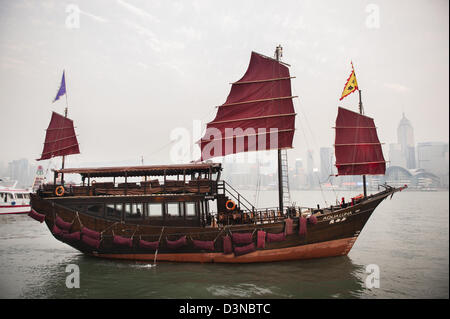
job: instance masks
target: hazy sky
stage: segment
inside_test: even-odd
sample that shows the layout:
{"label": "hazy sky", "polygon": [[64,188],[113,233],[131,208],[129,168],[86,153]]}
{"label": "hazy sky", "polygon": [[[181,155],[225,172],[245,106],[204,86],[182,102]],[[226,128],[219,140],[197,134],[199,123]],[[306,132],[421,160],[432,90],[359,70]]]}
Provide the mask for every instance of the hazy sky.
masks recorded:
{"label": "hazy sky", "polygon": [[[318,148],[334,144],[334,123],[339,105],[357,111],[358,97],[356,92],[340,102],[340,95],[351,70],[350,61],[354,63],[366,113],[375,119],[381,141],[387,144],[397,141],[396,130],[403,111],[414,127],[415,141],[448,141],[449,125],[449,4],[448,0],[416,1],[202,1],[107,0],[101,1],[0,1],[0,133],[2,137],[0,159],[5,164],[13,159],[26,158],[32,161],[41,155],[46,128],[52,111],[63,113],[66,99],[52,103],[65,68],[70,117],[74,120],[82,154],[69,157],[67,167],[89,162],[109,162],[144,158],[146,164],[168,163],[170,151],[170,134],[177,128],[193,129],[193,120],[208,122],[214,118],[217,105],[224,103],[229,92],[230,83],[241,78],[247,67],[252,50],[272,57],[278,43],[284,47],[283,61],[291,64],[293,94],[299,96],[294,105],[298,114],[294,150],[289,151],[289,158],[304,157],[306,149],[313,148],[318,161]],[[80,11],[76,20],[77,7]]]}

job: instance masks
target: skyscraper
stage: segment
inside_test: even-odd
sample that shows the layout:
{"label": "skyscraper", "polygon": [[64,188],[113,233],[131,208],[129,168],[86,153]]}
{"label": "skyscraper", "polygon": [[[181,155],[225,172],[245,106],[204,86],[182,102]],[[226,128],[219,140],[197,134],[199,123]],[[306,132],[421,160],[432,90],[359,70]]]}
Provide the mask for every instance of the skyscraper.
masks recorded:
{"label": "skyscraper", "polygon": [[389,166],[399,166],[404,168],[407,166],[406,163],[406,159],[403,154],[402,151],[401,145],[397,143],[393,143],[389,144]]}
{"label": "skyscraper", "polygon": [[424,143],[418,143],[418,161],[419,167],[436,175],[441,177],[449,173],[449,144],[444,142],[426,142]]}
{"label": "skyscraper", "polygon": [[414,135],[414,131],[410,121],[406,118],[404,112],[402,118],[400,121],[397,130],[398,144],[400,144],[402,154],[406,162],[406,168],[411,169],[416,168],[415,151]]}
{"label": "skyscraper", "polygon": [[333,153],[333,149],[330,147],[321,147],[320,150],[320,170],[321,182],[324,182],[328,180],[329,176],[335,174],[334,168]]}

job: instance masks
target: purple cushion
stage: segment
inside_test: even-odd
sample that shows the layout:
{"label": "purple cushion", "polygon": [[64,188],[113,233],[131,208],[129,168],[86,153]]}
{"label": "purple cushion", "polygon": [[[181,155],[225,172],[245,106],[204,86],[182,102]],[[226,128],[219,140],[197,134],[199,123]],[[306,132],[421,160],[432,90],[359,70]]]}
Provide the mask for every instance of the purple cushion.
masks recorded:
{"label": "purple cushion", "polygon": [[293,220],[289,218],[288,217],[285,221],[286,233],[286,235],[291,235],[293,232]]}
{"label": "purple cushion", "polygon": [[255,247],[254,243],[252,243],[250,244],[245,246],[237,247],[234,248],[235,255],[238,256],[250,253],[251,252],[255,251],[256,248]]}
{"label": "purple cushion", "polygon": [[223,237],[223,246],[224,252],[225,254],[229,254],[233,252],[232,249],[232,247],[231,238],[227,235]]}
{"label": "purple cushion", "polygon": [[69,232],[66,230],[61,229],[56,225],[54,225],[52,229],[52,233],[57,236],[63,236],[61,235],[66,234]]}
{"label": "purple cushion", "polygon": [[71,229],[72,223],[66,222],[63,220],[58,216],[57,215],[55,223],[60,229],[67,230],[67,231]]}
{"label": "purple cushion", "polygon": [[214,241],[208,241],[192,240],[195,248],[204,250],[208,250],[212,251],[215,249],[214,245]]}
{"label": "purple cushion", "polygon": [[267,233],[267,241],[270,242],[278,242],[283,241],[287,238],[286,237],[284,232],[276,234],[271,233]]}
{"label": "purple cushion", "polygon": [[304,217],[300,217],[299,222],[299,235],[306,235],[307,231],[307,219]]}
{"label": "purple cushion", "polygon": [[92,238],[88,236],[82,236],[82,241],[89,246],[93,248],[94,248],[98,249],[100,245],[100,240],[97,240]]}
{"label": "purple cushion", "polygon": [[252,242],[253,240],[253,234],[251,233],[233,233],[232,235],[233,243],[238,244],[247,244]]}
{"label": "purple cushion", "polygon": [[184,246],[188,243],[187,242],[186,236],[183,236],[178,239],[179,240],[171,241],[167,239],[166,238],[167,246],[170,249],[176,249]]}
{"label": "purple cushion", "polygon": [[113,243],[120,246],[127,246],[132,247],[133,240],[131,239],[133,238],[126,238],[121,236],[115,235],[113,237]]}
{"label": "purple cushion", "polygon": [[265,248],[265,240],[266,232],[264,231],[259,230],[257,233],[257,248]]}
{"label": "purple cushion", "polygon": [[101,236],[101,233],[94,231],[85,227],[84,226],[81,230],[81,233],[85,236],[89,237],[93,239],[100,240]]}
{"label": "purple cushion", "polygon": [[31,209],[31,210],[28,215],[29,216],[34,219],[42,223],[45,219],[45,215],[37,213],[34,209]]}
{"label": "purple cushion", "polygon": [[147,249],[154,250],[158,249],[159,245],[159,243],[158,241],[148,242],[150,241],[140,240],[139,243],[139,247]]}
{"label": "purple cushion", "polygon": [[316,224],[317,222],[317,217],[315,215],[311,215],[309,218],[309,222],[312,224]]}
{"label": "purple cushion", "polygon": [[71,241],[69,242],[75,241],[79,241],[81,238],[81,232],[80,231],[76,232],[63,234],[63,239],[66,241]]}

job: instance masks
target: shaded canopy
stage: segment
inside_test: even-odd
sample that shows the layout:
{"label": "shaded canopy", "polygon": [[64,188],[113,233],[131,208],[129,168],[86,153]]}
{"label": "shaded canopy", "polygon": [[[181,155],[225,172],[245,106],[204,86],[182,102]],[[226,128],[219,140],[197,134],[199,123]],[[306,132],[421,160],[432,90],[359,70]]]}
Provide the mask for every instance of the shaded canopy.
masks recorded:
{"label": "shaded canopy", "polygon": [[199,164],[169,165],[151,166],[134,166],[112,167],[84,168],[70,168],[55,170],[53,172],[68,174],[72,173],[76,174],[80,174],[84,177],[112,177],[151,176],[176,175],[198,173],[207,173],[209,172],[216,173],[222,170],[220,163],[201,163]]}

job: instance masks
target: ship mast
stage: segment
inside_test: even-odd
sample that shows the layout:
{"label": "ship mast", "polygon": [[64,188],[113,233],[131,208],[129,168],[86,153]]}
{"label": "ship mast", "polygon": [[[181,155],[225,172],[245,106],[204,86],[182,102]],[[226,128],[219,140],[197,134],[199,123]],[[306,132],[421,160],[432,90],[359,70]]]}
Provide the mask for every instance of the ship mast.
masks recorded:
{"label": "ship mast", "polygon": [[[363,107],[361,95],[361,91],[358,87],[359,99],[359,111],[362,116],[363,114]],[[363,191],[364,197],[367,197],[366,178],[366,175],[363,175]]]}
{"label": "ship mast", "polygon": [[[278,173],[279,203],[279,209],[282,214],[283,212],[283,186],[282,165],[282,156],[281,149],[277,149],[278,155]],[[281,45],[280,45],[276,47],[275,56],[276,60],[279,61],[282,55],[282,49]]]}
{"label": "ship mast", "polygon": [[[68,106],[67,87],[65,79],[64,78],[65,92],[66,105],[65,110],[64,117],[67,118],[68,114]],[[64,169],[65,165],[65,155],[63,155],[62,158],[62,165],[61,169]],[[64,186],[64,173],[61,173],[61,185]],[[65,71],[64,69],[64,73],[65,75]]]}

